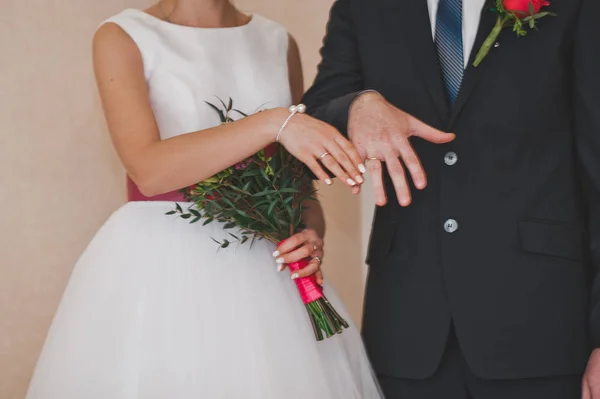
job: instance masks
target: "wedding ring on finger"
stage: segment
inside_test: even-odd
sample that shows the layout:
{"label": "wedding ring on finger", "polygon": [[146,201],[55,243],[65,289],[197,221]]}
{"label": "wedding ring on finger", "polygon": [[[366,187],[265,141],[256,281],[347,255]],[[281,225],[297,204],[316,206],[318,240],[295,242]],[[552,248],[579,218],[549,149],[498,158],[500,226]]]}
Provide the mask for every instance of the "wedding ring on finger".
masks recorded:
{"label": "wedding ring on finger", "polygon": [[325,152],[323,153],[319,156],[319,160],[321,160],[327,156],[331,155],[330,154],[329,152]]}
{"label": "wedding ring on finger", "polygon": [[365,161],[376,161],[383,162],[380,158],[376,157],[369,157],[365,159],[367,160]]}
{"label": "wedding ring on finger", "polygon": [[322,259],[320,257],[316,256],[315,255],[312,259],[317,261],[319,264],[319,266],[322,262]]}

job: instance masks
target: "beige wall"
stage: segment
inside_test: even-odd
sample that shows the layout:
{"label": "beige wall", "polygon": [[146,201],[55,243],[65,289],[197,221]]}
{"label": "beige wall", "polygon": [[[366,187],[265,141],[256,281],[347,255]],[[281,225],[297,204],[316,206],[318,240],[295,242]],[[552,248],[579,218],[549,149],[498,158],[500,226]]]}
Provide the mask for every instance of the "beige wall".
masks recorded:
{"label": "beige wall", "polygon": [[[91,1],[69,0],[3,0],[0,15],[0,358],[0,399],[22,399],[48,327],[72,268],[81,252],[108,215],[124,201],[123,172],[111,148],[100,111],[93,80],[90,58],[90,41],[96,26],[101,20],[127,7],[144,8],[150,1],[140,0],[113,0]],[[341,185],[322,192],[329,225],[326,276],[337,288],[355,320],[359,320],[362,298],[361,208],[358,199],[350,197]],[[245,11],[256,11],[286,25],[298,41],[303,54],[307,84],[312,80],[318,58],[317,53],[332,0],[238,0],[237,4]]]}

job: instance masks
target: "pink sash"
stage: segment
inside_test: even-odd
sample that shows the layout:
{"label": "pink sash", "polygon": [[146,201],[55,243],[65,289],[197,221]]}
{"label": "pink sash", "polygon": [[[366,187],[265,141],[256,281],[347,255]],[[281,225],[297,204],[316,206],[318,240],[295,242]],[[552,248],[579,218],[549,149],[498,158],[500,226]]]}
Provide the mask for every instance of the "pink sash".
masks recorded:
{"label": "pink sash", "polygon": [[128,201],[156,201],[179,202],[186,202],[183,196],[179,191],[174,191],[167,193],[161,194],[156,196],[148,197],[144,196],[139,190],[135,183],[127,176],[127,189]]}

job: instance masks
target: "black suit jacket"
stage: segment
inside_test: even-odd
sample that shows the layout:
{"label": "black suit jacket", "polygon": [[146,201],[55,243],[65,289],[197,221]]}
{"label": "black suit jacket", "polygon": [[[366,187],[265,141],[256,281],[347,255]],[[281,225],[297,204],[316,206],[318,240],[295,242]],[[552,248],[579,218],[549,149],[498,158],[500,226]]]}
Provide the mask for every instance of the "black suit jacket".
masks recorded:
{"label": "black suit jacket", "polygon": [[[376,211],[368,258],[370,267],[365,304],[363,334],[376,373],[395,377],[424,378],[433,374],[443,353],[452,320],[464,355],[473,373],[484,378],[518,378],[582,373],[592,346],[600,344],[600,291],[591,284],[600,258],[600,2],[596,0],[552,0],[549,9],[558,15],[539,20],[539,29],[519,38],[508,28],[501,33],[498,44],[478,68],[467,67],[458,100],[453,108],[448,107],[439,69],[425,0],[337,0],[332,9],[317,79],[303,100],[312,114],[345,132],[350,104],[362,89],[376,89],[397,107],[442,130],[457,133],[455,142],[437,146],[420,140],[412,141],[428,175],[429,187],[420,192],[413,189],[414,201],[407,209],[398,206],[389,177],[385,177],[390,202]],[[476,53],[497,19],[487,3],[482,12],[478,36],[472,54]],[[458,230],[447,234],[443,225],[448,218],[458,221]],[[458,160],[452,167],[443,161],[448,152],[455,152]]]}

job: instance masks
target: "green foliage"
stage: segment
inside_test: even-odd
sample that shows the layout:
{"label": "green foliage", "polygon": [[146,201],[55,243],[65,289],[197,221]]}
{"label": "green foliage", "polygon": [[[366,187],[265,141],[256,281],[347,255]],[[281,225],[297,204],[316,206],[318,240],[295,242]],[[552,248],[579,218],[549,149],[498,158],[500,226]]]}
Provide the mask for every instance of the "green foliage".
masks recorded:
{"label": "green foliage", "polygon": [[[224,223],[224,229],[239,228],[239,235],[229,234],[233,240],[244,243],[252,239],[267,239],[275,243],[287,238],[303,227],[302,214],[304,209],[303,204],[314,196],[314,191],[311,178],[306,172],[304,165],[290,154],[281,146],[275,145],[259,152],[247,159],[183,191],[187,200],[194,204],[191,208],[184,210],[177,204],[176,209],[166,214],[176,215],[194,224],[202,219],[204,225],[215,222]],[[231,110],[243,116],[245,114],[233,109],[233,102],[230,98],[228,104],[220,100],[223,109],[207,102],[220,116],[222,123],[230,123],[234,120],[230,116]],[[229,247],[231,241],[227,239],[217,243],[223,248]]]}

